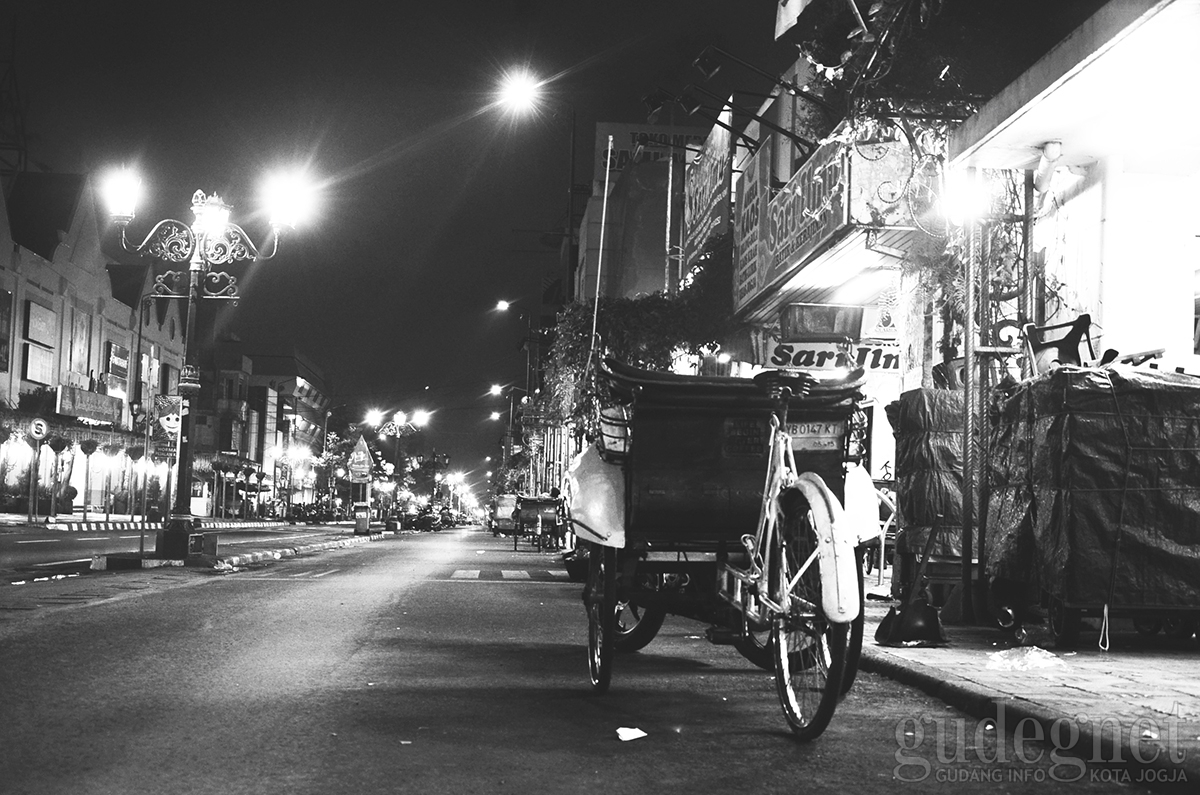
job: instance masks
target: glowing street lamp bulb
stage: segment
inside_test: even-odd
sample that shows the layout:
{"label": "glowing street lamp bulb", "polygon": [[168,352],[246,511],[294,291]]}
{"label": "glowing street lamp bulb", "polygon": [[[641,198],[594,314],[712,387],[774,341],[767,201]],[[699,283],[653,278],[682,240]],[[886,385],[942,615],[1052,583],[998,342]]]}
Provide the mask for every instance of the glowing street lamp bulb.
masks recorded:
{"label": "glowing street lamp bulb", "polygon": [[314,210],[315,202],[313,192],[306,179],[298,174],[278,174],[269,177],[264,187],[265,204],[270,216],[270,222],[273,227],[293,228],[311,216]]}
{"label": "glowing street lamp bulb", "polygon": [[498,384],[492,384],[489,389],[489,394],[493,396],[497,396],[501,395],[503,391],[503,387]]}
{"label": "glowing street lamp bulb", "polygon": [[411,419],[412,424],[419,427],[427,425],[431,417],[431,412],[424,410],[418,410],[413,412]]}
{"label": "glowing street lamp bulb", "polygon": [[365,416],[365,420],[369,425],[378,426],[383,423],[384,414],[383,411],[376,409],[370,409]]}
{"label": "glowing street lamp bulb", "polygon": [[402,411],[397,411],[393,418],[393,422],[397,425],[403,425],[407,423],[408,419],[407,414]]}
{"label": "glowing street lamp bulb", "polygon": [[493,411],[490,415],[490,419],[494,421],[501,419],[501,412],[497,411]]}
{"label": "glowing street lamp bulb", "polygon": [[515,112],[521,113],[527,112],[535,108],[540,97],[542,83],[527,72],[520,71],[510,73],[504,77],[500,87],[499,96],[500,103]]}
{"label": "glowing street lamp bulb", "polygon": [[504,300],[499,300],[496,305],[496,309],[499,311],[507,311],[511,306],[511,302]]}
{"label": "glowing street lamp bulb", "polygon": [[111,174],[105,179],[102,191],[110,213],[119,223],[127,223],[133,219],[141,193],[141,182],[134,172],[127,169],[122,169]]}
{"label": "glowing street lamp bulb", "polygon": [[192,207],[195,218],[195,225],[202,234],[215,237],[221,235],[227,227],[232,207],[225,203],[216,193],[206,196],[202,190],[197,190],[193,196]]}

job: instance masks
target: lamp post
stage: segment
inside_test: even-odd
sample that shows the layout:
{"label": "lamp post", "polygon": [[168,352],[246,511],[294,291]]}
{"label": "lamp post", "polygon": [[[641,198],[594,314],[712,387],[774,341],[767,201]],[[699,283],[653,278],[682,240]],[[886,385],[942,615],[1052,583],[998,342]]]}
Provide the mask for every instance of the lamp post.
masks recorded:
{"label": "lamp post", "polygon": [[234,301],[238,299],[237,276],[213,270],[236,262],[269,260],[276,255],[282,228],[294,226],[305,192],[277,183],[274,192],[282,203],[271,212],[271,235],[266,253],[260,251],[241,227],[229,221],[231,207],[217,195],[198,190],[192,196],[193,223],[189,224],[169,218],[158,222],[139,245],[132,246],[127,239],[127,229],[134,216],[141,184],[128,172],[122,170],[105,185],[111,217],[119,229],[121,246],[132,253],[150,256],[169,265],[187,266],[187,270],[169,270],[155,277],[153,298],[186,300],[184,362],[180,375],[181,421],[178,470],[172,514],[157,539],[156,556],[160,558],[182,558],[188,555],[188,537],[201,526],[197,517],[192,516],[190,503],[195,423],[193,400],[200,391],[197,344],[194,337],[198,302],[205,299]]}

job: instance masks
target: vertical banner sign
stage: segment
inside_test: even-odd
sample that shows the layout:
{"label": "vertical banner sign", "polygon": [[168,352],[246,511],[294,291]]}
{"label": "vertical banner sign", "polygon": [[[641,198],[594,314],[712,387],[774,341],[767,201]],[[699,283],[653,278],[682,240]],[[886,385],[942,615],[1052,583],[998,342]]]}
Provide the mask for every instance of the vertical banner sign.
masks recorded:
{"label": "vertical banner sign", "polygon": [[152,442],[154,455],[170,462],[174,461],[177,455],[177,448],[181,425],[182,400],[180,396],[159,395],[154,397],[154,414],[156,421],[153,426]]}
{"label": "vertical banner sign", "polygon": [[8,372],[10,368],[11,356],[13,307],[13,294],[9,291],[0,289],[0,372]]}
{"label": "vertical banner sign", "polygon": [[764,220],[767,216],[770,198],[771,152],[771,138],[764,137],[761,147],[756,154],[749,159],[739,180],[734,207],[734,240],[735,252],[734,307],[735,311],[742,309],[761,289],[759,278],[764,269],[763,263],[768,255],[765,237],[762,233]]}
{"label": "vertical banner sign", "polygon": [[348,459],[349,480],[353,483],[366,483],[370,480],[371,464],[371,457],[369,449],[363,437],[360,436]]}
{"label": "vertical banner sign", "polygon": [[685,267],[691,265],[703,251],[710,238],[722,234],[728,229],[732,179],[733,140],[730,131],[721,125],[731,125],[733,113],[727,108],[719,114],[720,124],[714,125],[701,152],[689,166],[685,174],[684,195],[684,226],[685,232],[684,247]]}

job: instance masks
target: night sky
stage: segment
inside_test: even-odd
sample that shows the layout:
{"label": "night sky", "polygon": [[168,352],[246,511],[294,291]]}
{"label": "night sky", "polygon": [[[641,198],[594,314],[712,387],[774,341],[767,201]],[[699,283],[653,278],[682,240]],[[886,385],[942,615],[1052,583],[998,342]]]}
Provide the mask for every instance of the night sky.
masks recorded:
{"label": "night sky", "polygon": [[[577,113],[578,182],[588,181],[595,122],[645,122],[644,96],[660,86],[674,92],[703,79],[690,63],[708,43],[774,70],[789,59],[772,40],[776,2],[679,1],[595,2],[548,0],[441,2],[122,2],[115,0],[0,2],[0,47],[10,50],[26,111],[30,169],[99,174],[124,164],[140,172],[147,197],[130,229],[133,238],[166,216],[191,221],[189,198],[197,188],[217,193],[234,206],[233,219],[259,239],[268,229],[258,209],[258,186],[269,171],[301,164],[322,185],[318,215],[286,239],[278,258],[241,271],[242,301],[223,318],[251,348],[293,344],[327,372],[335,401],[354,408],[432,409],[429,443],[452,456],[451,469],[483,469],[482,456],[498,452],[499,426],[485,419],[499,405],[485,394],[491,382],[524,384],[523,323],[492,311],[498,298],[536,300],[545,275],[558,275],[558,252],[540,239],[563,228],[569,160],[570,103]],[[525,65],[543,76],[558,75],[552,87],[556,99],[540,117],[515,121],[489,106],[503,70]],[[731,65],[708,87],[766,91],[770,84]]]}

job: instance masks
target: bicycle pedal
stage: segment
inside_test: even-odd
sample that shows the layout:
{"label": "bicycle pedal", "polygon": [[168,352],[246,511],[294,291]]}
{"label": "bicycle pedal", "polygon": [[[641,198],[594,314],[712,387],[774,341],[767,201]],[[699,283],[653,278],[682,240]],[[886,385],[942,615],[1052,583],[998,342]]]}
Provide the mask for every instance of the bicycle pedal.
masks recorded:
{"label": "bicycle pedal", "polygon": [[710,626],[705,631],[705,635],[708,641],[715,645],[733,645],[735,641],[738,637],[738,633],[734,630],[729,628],[716,626]]}

